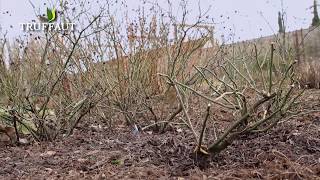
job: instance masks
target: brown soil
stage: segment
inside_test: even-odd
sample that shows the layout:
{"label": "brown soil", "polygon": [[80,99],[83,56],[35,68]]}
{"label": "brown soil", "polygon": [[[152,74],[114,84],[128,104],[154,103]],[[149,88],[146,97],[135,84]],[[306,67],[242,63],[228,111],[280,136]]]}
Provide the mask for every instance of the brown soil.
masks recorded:
{"label": "brown soil", "polygon": [[[0,179],[7,179],[181,179],[313,179],[320,179],[320,112],[315,112],[292,118],[288,121],[281,123],[275,128],[264,134],[248,135],[235,142],[219,155],[208,157],[200,162],[191,155],[194,149],[194,141],[189,130],[180,126],[175,126],[163,134],[149,131],[136,134],[132,133],[127,127],[120,125],[113,129],[105,128],[91,127],[87,124],[82,124],[71,137],[62,138],[54,142],[35,143],[27,146],[12,146],[0,147]],[[319,91],[309,91],[304,98],[304,104],[310,109],[320,110]],[[215,125],[217,129],[225,128],[230,122],[222,110],[214,110],[217,121]],[[192,118],[200,118],[202,123],[204,110],[203,105],[196,105],[192,110]]]}

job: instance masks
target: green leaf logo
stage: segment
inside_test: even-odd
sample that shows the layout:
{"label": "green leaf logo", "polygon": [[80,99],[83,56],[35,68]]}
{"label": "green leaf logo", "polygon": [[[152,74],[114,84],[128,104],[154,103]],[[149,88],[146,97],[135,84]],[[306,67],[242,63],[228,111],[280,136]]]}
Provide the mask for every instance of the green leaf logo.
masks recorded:
{"label": "green leaf logo", "polygon": [[54,21],[55,19],[56,21],[56,12],[55,8],[51,9],[47,8],[47,15],[48,21],[49,23]]}

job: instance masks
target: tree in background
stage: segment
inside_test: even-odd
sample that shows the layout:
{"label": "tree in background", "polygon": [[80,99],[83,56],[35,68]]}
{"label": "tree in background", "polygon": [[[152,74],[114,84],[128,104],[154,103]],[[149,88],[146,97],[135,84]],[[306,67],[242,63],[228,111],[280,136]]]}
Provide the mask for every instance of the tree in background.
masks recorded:
{"label": "tree in background", "polygon": [[279,11],[278,14],[278,19],[279,33],[284,33],[285,31],[284,26],[284,22],[282,13]]}
{"label": "tree in background", "polygon": [[312,26],[316,26],[320,25],[320,21],[317,8],[318,3],[317,5],[317,0],[314,0],[313,10],[314,8],[313,12],[314,16],[312,20]]}

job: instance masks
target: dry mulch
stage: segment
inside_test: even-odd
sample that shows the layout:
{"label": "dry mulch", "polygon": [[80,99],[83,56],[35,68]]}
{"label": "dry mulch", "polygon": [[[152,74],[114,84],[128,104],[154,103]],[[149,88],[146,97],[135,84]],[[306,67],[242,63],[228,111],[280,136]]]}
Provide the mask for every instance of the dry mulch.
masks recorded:
{"label": "dry mulch", "polygon": [[[78,128],[72,136],[60,139],[55,142],[44,142],[39,144],[35,143],[27,146],[6,146],[0,147],[0,179],[320,179],[320,112],[316,112],[294,118],[281,124],[267,133],[261,134],[248,135],[235,142],[220,154],[215,156],[209,157],[205,161],[197,162],[192,155],[194,147],[192,136],[188,130],[180,127],[174,127],[162,134],[149,131],[135,134],[122,125],[112,129],[93,126],[83,125]],[[304,99],[309,108],[318,109],[319,92],[306,94]],[[217,127],[222,127],[229,122],[225,120],[217,123]],[[194,110],[195,114],[202,110]]]}

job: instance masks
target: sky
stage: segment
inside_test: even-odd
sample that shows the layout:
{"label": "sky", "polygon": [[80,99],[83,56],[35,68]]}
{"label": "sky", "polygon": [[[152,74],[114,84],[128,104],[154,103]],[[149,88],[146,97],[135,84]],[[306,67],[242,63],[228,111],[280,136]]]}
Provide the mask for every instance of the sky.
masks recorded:
{"label": "sky", "polygon": [[[213,20],[215,28],[215,37],[221,41],[223,35],[226,39],[230,38],[235,41],[246,40],[274,34],[278,31],[278,11],[284,10],[286,13],[286,26],[288,31],[304,28],[306,28],[311,24],[312,16],[312,9],[309,8],[313,5],[313,0],[229,0],[188,0],[188,9],[190,10],[189,21],[195,20],[199,12],[198,3],[203,11],[209,8],[208,14]],[[24,33],[20,29],[20,23],[29,22],[33,19],[37,19],[29,0],[0,0],[0,26],[2,33],[7,32],[9,37],[15,37],[20,36]],[[51,4],[58,0],[30,0],[35,6],[45,10],[44,3]],[[127,0],[128,8],[133,9],[142,5],[141,1],[137,0]],[[158,0],[159,4],[165,8],[166,0]],[[180,9],[176,9],[176,15],[181,14]],[[174,4],[175,2],[177,7],[178,0],[173,0]]]}

